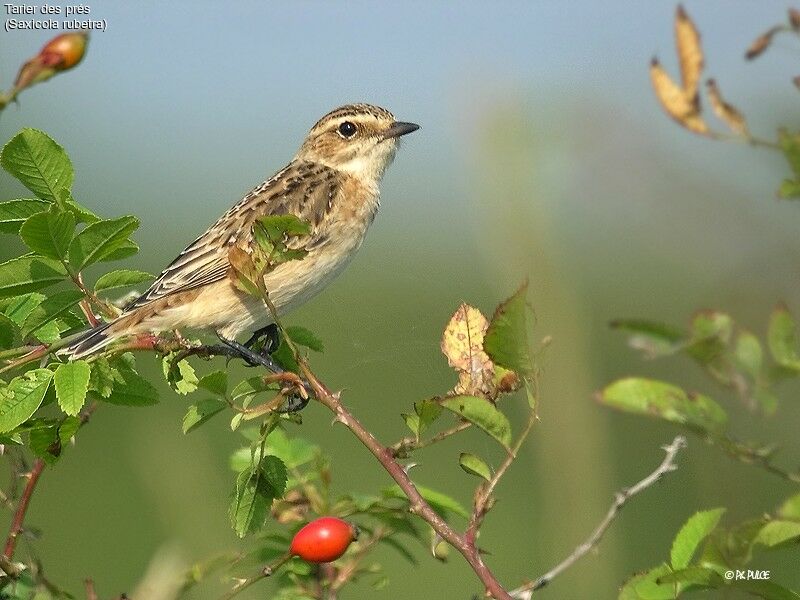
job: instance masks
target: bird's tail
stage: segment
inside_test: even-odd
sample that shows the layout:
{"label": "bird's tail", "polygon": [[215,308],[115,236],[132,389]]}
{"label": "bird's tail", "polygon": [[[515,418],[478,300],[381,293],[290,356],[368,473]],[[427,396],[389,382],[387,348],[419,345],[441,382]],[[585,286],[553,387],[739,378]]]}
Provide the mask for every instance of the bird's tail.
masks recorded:
{"label": "bird's tail", "polygon": [[68,341],[68,345],[62,349],[58,350],[57,354],[65,356],[73,360],[79,359],[93,354],[104,348],[115,340],[117,336],[112,335],[108,328],[115,322],[111,321],[94,327],[78,334]]}

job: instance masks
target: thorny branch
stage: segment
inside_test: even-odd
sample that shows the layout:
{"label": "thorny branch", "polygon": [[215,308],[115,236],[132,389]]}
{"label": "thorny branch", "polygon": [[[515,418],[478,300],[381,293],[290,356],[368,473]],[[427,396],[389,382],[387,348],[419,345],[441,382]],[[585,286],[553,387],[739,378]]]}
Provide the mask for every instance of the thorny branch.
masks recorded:
{"label": "thorny branch", "polygon": [[616,492],[614,500],[606,515],[587,540],[575,548],[571,554],[542,576],[512,591],[510,595],[514,600],[530,600],[532,592],[542,588],[586,554],[600,542],[603,536],[618,514],[620,510],[631,498],[659,481],[664,475],[677,469],[675,459],[679,451],[686,446],[686,439],[682,436],[676,436],[670,445],[663,447],[666,454],[661,464],[647,476],[632,486]]}

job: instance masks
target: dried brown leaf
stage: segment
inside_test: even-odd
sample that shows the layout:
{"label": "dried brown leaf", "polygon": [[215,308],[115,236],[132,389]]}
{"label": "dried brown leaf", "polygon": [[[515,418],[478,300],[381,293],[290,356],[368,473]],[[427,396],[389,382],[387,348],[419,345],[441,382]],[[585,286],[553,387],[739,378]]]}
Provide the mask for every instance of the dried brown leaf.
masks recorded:
{"label": "dried brown leaf", "polygon": [[739,110],[724,100],[714,79],[709,79],[706,83],[709,100],[714,112],[734,133],[741,135],[747,135],[748,131],[746,120]]}
{"label": "dried brown leaf", "polygon": [[788,19],[791,26],[795,31],[800,30],[800,10],[793,8],[788,8]]}
{"label": "dried brown leaf", "polygon": [[698,88],[704,64],[704,59],[699,32],[682,5],[678,5],[675,20],[675,38],[683,88],[687,97],[695,103],[699,103]]}
{"label": "dried brown leaf", "polygon": [[792,81],[797,88],[800,89],[800,76],[795,76]]}
{"label": "dried brown leaf", "polygon": [[752,60],[759,56],[771,45],[774,35],[783,30],[783,26],[778,25],[771,28],[754,40],[745,53],[745,58],[748,60]]}
{"label": "dried brown leaf", "polygon": [[652,86],[662,107],[668,115],[685,128],[697,133],[705,133],[709,130],[699,113],[699,104],[696,99],[699,95],[695,94],[695,98],[688,97],[684,89],[672,80],[656,58],[651,60],[650,73]]}

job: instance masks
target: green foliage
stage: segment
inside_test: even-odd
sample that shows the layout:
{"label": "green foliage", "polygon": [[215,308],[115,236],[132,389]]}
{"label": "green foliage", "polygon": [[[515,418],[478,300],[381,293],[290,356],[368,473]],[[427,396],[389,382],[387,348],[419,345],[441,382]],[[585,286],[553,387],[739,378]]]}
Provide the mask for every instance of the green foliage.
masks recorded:
{"label": "green foliage", "polygon": [[239,537],[243,537],[248,533],[258,530],[263,526],[273,500],[281,496],[285,488],[287,477],[286,467],[277,456],[260,456],[258,461],[250,465],[237,476],[236,485],[233,499],[229,510],[229,514],[233,528]]}
{"label": "green foliage", "polygon": [[687,568],[701,542],[714,530],[725,511],[724,507],[716,509],[698,512],[689,519],[680,530],[673,541],[670,557],[672,568],[678,570]]}
{"label": "green foliage", "polygon": [[0,388],[0,433],[7,433],[12,431],[30,418],[42,403],[50,385],[53,375],[52,371],[40,368],[31,370],[11,380],[9,384]]}
{"label": "green foliage", "polygon": [[95,292],[105,291],[118,288],[131,286],[146,282],[153,278],[152,274],[143,271],[131,270],[122,269],[124,270],[117,270],[106,273],[99,277],[94,286]]}
{"label": "green foliage", "polygon": [[779,197],[786,199],[793,199],[800,198],[800,134],[796,133],[791,133],[785,130],[780,130],[778,140],[781,149],[792,171],[795,179],[787,179],[782,182],[778,192]]}
{"label": "green foliage", "polygon": [[61,364],[55,370],[53,378],[58,403],[65,414],[72,416],[77,415],[83,407],[88,390],[91,371],[90,365],[85,361],[80,360],[73,362]]}
{"label": "green foliage", "polygon": [[443,407],[457,414],[464,419],[473,423],[499,442],[505,447],[509,447],[511,442],[511,427],[507,417],[490,402],[486,399],[473,396],[459,396],[443,398],[440,402]]}
{"label": "green foliage", "polygon": [[483,348],[495,364],[520,374],[529,374],[532,369],[532,363],[527,335],[527,283],[507,300],[498,306],[485,334]]}
{"label": "green foliage", "polygon": [[0,156],[0,165],[16,178],[39,198],[52,202],[60,201],[62,191],[70,189],[74,178],[72,165],[64,149],[43,132],[33,129],[24,129],[5,145]]}
{"label": "green foliage", "polygon": [[464,471],[468,473],[482,478],[487,481],[491,480],[491,472],[489,466],[479,457],[471,453],[461,452],[459,459],[459,464]]}

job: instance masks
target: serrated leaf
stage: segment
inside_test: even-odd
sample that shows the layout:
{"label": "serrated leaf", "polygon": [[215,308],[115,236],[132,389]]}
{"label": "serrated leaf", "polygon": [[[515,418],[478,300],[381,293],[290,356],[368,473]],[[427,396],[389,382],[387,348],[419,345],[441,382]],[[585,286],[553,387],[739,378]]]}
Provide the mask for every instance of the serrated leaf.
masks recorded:
{"label": "serrated leaf", "polygon": [[198,381],[195,370],[187,360],[173,361],[175,354],[171,353],[164,356],[162,360],[162,367],[165,378],[169,386],[177,393],[181,395],[185,395],[196,390]]}
{"label": "serrated leaf", "polygon": [[623,411],[662,419],[704,431],[720,433],[725,429],[727,422],[726,412],[715,402],[702,394],[694,394],[690,396],[681,388],[665,382],[642,378],[626,378],[615,381],[598,394],[598,400],[604,405]]}
{"label": "serrated leaf", "polygon": [[766,523],[759,532],[754,541],[765,546],[772,547],[782,543],[800,538],[800,522],[785,520],[773,520]]}
{"label": "serrated leaf", "polygon": [[428,399],[414,403],[415,412],[418,418],[418,424],[419,434],[422,434],[438,419],[442,412],[442,406],[434,400],[430,399]]}
{"label": "serrated leaf", "polygon": [[532,370],[532,364],[527,333],[527,307],[526,303],[527,283],[525,283],[516,293],[497,307],[484,336],[483,348],[494,363],[520,374],[529,374]]}
{"label": "serrated leaf", "polygon": [[147,272],[135,270],[116,270],[105,274],[98,278],[94,286],[95,292],[103,291],[136,285],[151,280],[154,276]]}
{"label": "serrated leaf", "polygon": [[35,129],[26,128],[22,130],[7,143],[0,154],[0,163],[5,170],[15,177],[38,197],[53,202],[58,201],[60,192],[71,187],[74,175],[71,163],[64,149],[45,133]]}
{"label": "serrated leaf", "polygon": [[190,406],[186,414],[183,419],[182,426],[183,433],[186,434],[198,428],[227,407],[227,405],[224,401],[213,398],[199,401]]}
{"label": "serrated leaf", "polygon": [[482,459],[475,455],[468,453],[461,453],[459,459],[459,464],[464,471],[468,473],[482,478],[487,481],[491,481],[491,471],[489,467]]}
{"label": "serrated leaf", "polygon": [[420,420],[418,415],[414,414],[401,413],[401,417],[404,421],[406,425],[413,434],[419,439],[420,429]]}
{"label": "serrated leaf", "polygon": [[77,272],[90,265],[106,258],[113,252],[128,242],[128,236],[138,228],[139,223],[138,219],[132,216],[124,216],[120,218],[100,221],[90,224],[73,239],[69,247],[69,259],[72,266]]}
{"label": "serrated leaf", "polygon": [[485,399],[472,396],[456,396],[441,399],[441,405],[450,410],[479,427],[499,442],[506,448],[511,444],[511,428],[507,417],[501,412],[492,403]]}
{"label": "serrated leaf", "polygon": [[109,262],[121,260],[136,255],[139,251],[139,247],[132,239],[125,239],[120,245],[103,256],[99,260],[99,262]]}
{"label": "serrated leaf", "polygon": [[45,295],[34,292],[10,299],[4,309],[4,314],[20,328],[24,322],[35,308],[46,299]]}
{"label": "serrated leaf", "polygon": [[14,199],[9,201],[0,202],[0,233],[17,233],[22,225],[27,219],[35,214],[45,211],[49,208],[50,203],[39,199]]}
{"label": "serrated leaf", "polygon": [[6,298],[16,296],[30,292],[43,289],[64,280],[67,274],[63,266],[57,261],[47,258],[31,255],[25,255],[0,264],[0,298]]}
{"label": "serrated leaf", "polygon": [[147,380],[133,370],[123,368],[115,369],[114,376],[113,390],[108,397],[104,397],[103,400],[111,404],[130,406],[150,406],[158,403],[158,391]]}
{"label": "serrated leaf", "polygon": [[296,344],[310,349],[316,352],[324,352],[324,346],[322,342],[315,334],[305,327],[294,325],[292,326],[287,326],[284,331],[289,338]]}
{"label": "serrated leaf", "polygon": [[80,302],[84,297],[83,293],[78,290],[67,290],[50,295],[35,306],[25,319],[21,327],[21,335],[24,337],[36,332],[37,330],[61,316],[74,306]]}
{"label": "serrated leaf", "polygon": [[52,380],[53,373],[47,369],[35,369],[15,378],[5,387],[0,389],[0,433],[9,432],[23,423],[32,416],[42,403]]}
{"label": "serrated leaf", "polygon": [[267,438],[267,451],[270,455],[274,455],[279,457],[289,469],[294,469],[310,462],[320,453],[320,448],[311,442],[301,437],[289,437],[284,430],[277,428],[271,432]]}
{"label": "serrated leaf", "polygon": [[82,360],[60,364],[56,369],[53,378],[58,404],[67,415],[74,416],[78,415],[85,402],[88,389],[91,370],[90,364]]}
{"label": "serrated leaf", "polygon": [[265,521],[273,500],[280,497],[284,492],[287,479],[286,467],[277,456],[266,456],[252,469],[248,469],[240,473],[237,479],[234,495],[229,511],[232,527],[239,537],[243,537],[248,533],[259,529]]}
{"label": "serrated leaf", "polygon": [[75,219],[72,213],[61,211],[54,205],[46,212],[40,212],[28,218],[20,227],[19,234],[25,244],[34,252],[46,257],[58,260],[64,260],[75,229]]}
{"label": "serrated leaf", "polygon": [[90,378],[89,389],[99,394],[102,398],[107,399],[112,393],[115,382],[115,374],[116,370],[112,367],[106,357],[100,356],[91,361],[91,374]]}
{"label": "serrated leaf", "polygon": [[800,356],[797,349],[796,324],[786,306],[781,304],[774,309],[771,315],[768,328],[768,345],[774,360],[781,366],[793,370],[800,370]]}
{"label": "serrated leaf", "polygon": [[716,527],[725,511],[724,507],[710,510],[697,512],[689,518],[679,531],[673,541],[670,557],[672,567],[676,570],[685,569],[689,564],[697,549],[701,543]]}
{"label": "serrated leaf", "polygon": [[201,377],[197,383],[197,387],[211,392],[220,396],[225,396],[227,391],[228,376],[226,371],[220,370],[205,374]]}

